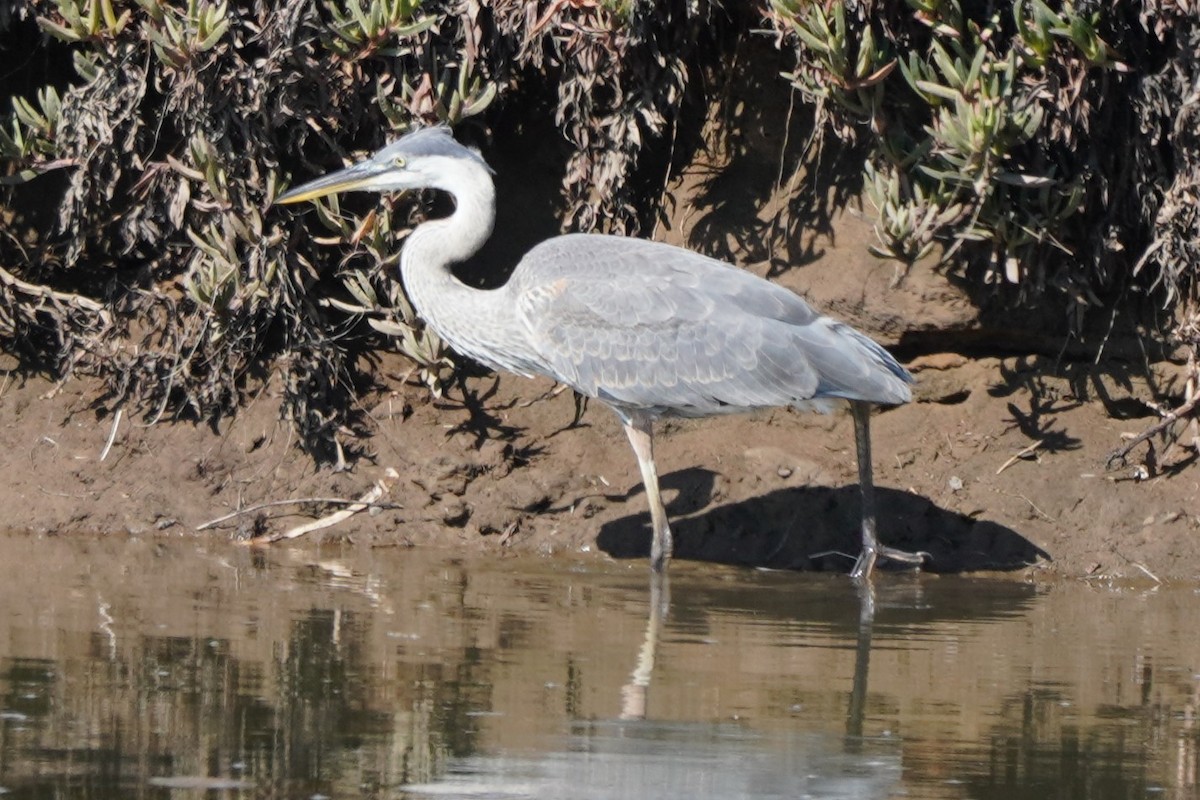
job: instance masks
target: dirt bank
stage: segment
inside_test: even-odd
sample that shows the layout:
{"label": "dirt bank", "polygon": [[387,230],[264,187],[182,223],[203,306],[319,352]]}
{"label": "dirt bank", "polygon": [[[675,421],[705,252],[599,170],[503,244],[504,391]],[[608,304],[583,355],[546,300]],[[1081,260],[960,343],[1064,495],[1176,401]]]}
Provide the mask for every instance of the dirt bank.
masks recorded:
{"label": "dirt bank", "polygon": [[[366,537],[379,546],[435,546],[528,556],[570,550],[639,558],[648,552],[648,516],[632,455],[611,413],[594,403],[578,428],[569,428],[575,408],[569,392],[550,396],[551,383],[495,375],[469,380],[470,404],[457,396],[431,401],[423,388],[401,381],[409,367],[399,357],[384,357],[378,371],[382,388],[364,401],[374,429],[370,438],[353,444],[367,454],[346,471],[320,470],[297,450],[270,386],[220,429],[184,423],[147,425],[141,420],[98,415],[91,407],[98,388],[77,379],[60,386],[0,372],[0,521],[6,528],[57,534],[247,537],[284,530],[340,508],[312,503],[270,506],[198,532],[202,523],[236,510],[291,498],[359,498],[392,469],[386,508],[363,512],[312,536]],[[879,413],[874,421],[875,467],[881,490],[881,532],[885,542],[933,554],[932,571],[1029,570],[1079,576],[1194,578],[1200,570],[1197,506],[1200,472],[1195,466],[1138,482],[1130,469],[1106,474],[1103,460],[1125,431],[1140,431],[1150,423],[1148,387],[1136,379],[1119,381],[1101,367],[1060,366],[1045,357],[977,358],[943,352],[912,360],[919,386],[915,403]],[[767,414],[663,425],[658,457],[681,558],[793,569],[847,570],[854,551],[858,508],[851,422],[846,414],[823,417],[778,410]]]}

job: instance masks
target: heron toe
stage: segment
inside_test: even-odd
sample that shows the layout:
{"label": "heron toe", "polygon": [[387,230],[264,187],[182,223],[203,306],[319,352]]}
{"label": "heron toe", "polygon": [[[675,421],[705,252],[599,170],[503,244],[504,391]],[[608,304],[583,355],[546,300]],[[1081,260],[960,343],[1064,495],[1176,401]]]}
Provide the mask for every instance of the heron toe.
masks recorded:
{"label": "heron toe", "polygon": [[925,551],[918,551],[912,552],[876,545],[865,547],[856,561],[855,565],[850,574],[853,579],[870,579],[873,573],[875,565],[880,558],[915,565],[919,568],[928,560],[932,560],[932,555]]}

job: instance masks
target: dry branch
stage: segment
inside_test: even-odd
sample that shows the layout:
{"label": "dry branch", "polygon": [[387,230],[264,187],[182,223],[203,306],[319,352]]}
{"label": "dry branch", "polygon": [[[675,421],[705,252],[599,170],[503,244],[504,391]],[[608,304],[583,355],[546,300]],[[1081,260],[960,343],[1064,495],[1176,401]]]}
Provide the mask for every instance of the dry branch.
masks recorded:
{"label": "dry branch", "polygon": [[400,476],[394,468],[387,468],[384,477],[376,481],[375,485],[347,508],[310,522],[277,534],[269,534],[252,539],[247,544],[256,545],[268,544],[287,539],[297,538],[311,532],[333,526],[374,505],[389,492],[392,485]]}
{"label": "dry branch", "polygon": [[46,299],[94,314],[99,318],[104,327],[108,327],[111,320],[108,310],[100,303],[91,299],[77,294],[53,290],[47,287],[21,280],[0,266],[0,283],[33,298]]}
{"label": "dry branch", "polygon": [[1044,440],[1038,440],[1015,454],[1002,464],[996,471],[996,475],[1001,474],[1006,469],[1021,459],[1029,455],[1042,446]]}
{"label": "dry branch", "polygon": [[[239,509],[210,520],[196,526],[195,531],[202,531],[239,517],[269,508],[291,505],[323,504],[328,505],[354,505],[360,503],[362,499],[316,497],[304,497],[269,501]],[[373,503],[373,507],[394,509],[403,507],[399,504],[389,503]]]}
{"label": "dry branch", "polygon": [[1126,445],[1110,453],[1105,462],[1107,469],[1112,469],[1114,464],[1120,462],[1123,466],[1126,462],[1126,457],[1137,445],[1170,428],[1178,421],[1191,415],[1200,403],[1200,394],[1197,394],[1178,408],[1164,415],[1163,419],[1140,434],[1130,439]]}

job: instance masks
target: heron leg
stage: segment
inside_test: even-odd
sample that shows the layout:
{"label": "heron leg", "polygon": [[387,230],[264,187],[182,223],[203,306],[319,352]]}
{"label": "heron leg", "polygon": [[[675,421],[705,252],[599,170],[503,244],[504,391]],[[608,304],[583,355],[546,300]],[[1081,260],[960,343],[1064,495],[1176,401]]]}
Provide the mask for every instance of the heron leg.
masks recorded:
{"label": "heron leg", "polygon": [[852,578],[869,580],[878,559],[882,558],[919,565],[931,556],[924,552],[907,552],[880,545],[877,538],[876,527],[875,495],[872,471],[872,461],[869,426],[870,418],[870,404],[863,401],[849,401],[854,422],[862,511],[862,550],[850,574]]}
{"label": "heron leg", "polygon": [[638,415],[622,420],[625,432],[637,458],[651,513],[653,532],[651,552],[651,567],[656,572],[663,572],[672,554],[673,544],[666,513],[661,497],[657,473],[653,455],[653,421],[649,417]]}

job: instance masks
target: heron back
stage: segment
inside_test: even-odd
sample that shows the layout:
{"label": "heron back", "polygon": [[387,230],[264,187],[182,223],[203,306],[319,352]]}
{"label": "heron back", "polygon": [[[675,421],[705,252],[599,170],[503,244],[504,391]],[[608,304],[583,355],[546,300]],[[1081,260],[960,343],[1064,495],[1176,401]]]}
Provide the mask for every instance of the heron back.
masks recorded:
{"label": "heron back", "polygon": [[538,370],[612,405],[663,414],[696,416],[783,405],[823,407],[836,398],[900,404],[910,399],[911,376],[884,348],[849,326],[817,313],[799,295],[733,266],[675,246],[624,237],[575,234],[550,239],[527,254],[506,288],[527,331],[528,343],[541,361]]}

